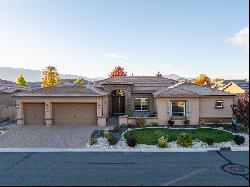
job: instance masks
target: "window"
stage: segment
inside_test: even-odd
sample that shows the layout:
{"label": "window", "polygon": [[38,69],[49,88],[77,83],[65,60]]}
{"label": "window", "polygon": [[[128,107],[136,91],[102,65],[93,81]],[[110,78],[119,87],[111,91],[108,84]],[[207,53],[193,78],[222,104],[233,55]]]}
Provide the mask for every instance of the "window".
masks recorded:
{"label": "window", "polygon": [[172,101],[172,116],[184,116],[182,117],[186,116],[186,102],[184,101]]}
{"label": "window", "polygon": [[217,100],[215,106],[215,108],[219,109],[223,108],[223,101],[221,100]]}
{"label": "window", "polygon": [[149,99],[147,98],[135,98],[135,111],[148,111],[149,109]]}

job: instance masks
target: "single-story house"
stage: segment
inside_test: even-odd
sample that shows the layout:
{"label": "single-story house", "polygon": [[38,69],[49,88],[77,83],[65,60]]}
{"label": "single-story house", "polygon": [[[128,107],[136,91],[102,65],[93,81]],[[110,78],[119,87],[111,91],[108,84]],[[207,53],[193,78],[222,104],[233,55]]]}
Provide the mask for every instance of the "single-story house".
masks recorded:
{"label": "single-story house", "polygon": [[18,124],[23,125],[35,124],[58,125],[64,124],[71,125],[75,124],[82,125],[93,125],[106,126],[109,118],[117,118],[119,124],[135,123],[136,118],[145,118],[147,123],[156,122],[160,124],[166,124],[169,119],[174,120],[178,124],[182,124],[185,119],[190,120],[190,124],[199,124],[202,119],[207,123],[212,123],[220,121],[224,123],[230,123],[232,116],[231,104],[233,104],[234,94],[207,87],[184,82],[180,83],[173,80],[162,77],[150,76],[125,76],[123,77],[116,77],[94,82],[94,84],[81,86],[75,84],[69,85],[59,85],[48,88],[43,88],[28,92],[21,93],[16,95],[17,111],[17,120]]}

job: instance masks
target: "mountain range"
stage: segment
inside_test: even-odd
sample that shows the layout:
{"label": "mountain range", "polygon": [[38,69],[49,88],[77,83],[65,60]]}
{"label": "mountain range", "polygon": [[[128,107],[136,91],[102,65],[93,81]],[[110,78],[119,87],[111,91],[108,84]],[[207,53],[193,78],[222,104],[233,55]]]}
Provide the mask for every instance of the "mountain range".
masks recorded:
{"label": "mountain range", "polygon": [[[7,80],[15,82],[17,77],[20,75],[23,75],[28,82],[40,82],[42,77],[42,71],[38,70],[25,69],[21,68],[2,67],[0,67],[0,79]],[[98,80],[105,79],[104,77],[100,77],[90,78],[77,75],[65,74],[60,74],[60,78],[63,79],[76,79],[80,77],[81,78],[90,81],[94,81]]]}
{"label": "mountain range", "polygon": [[[23,75],[28,82],[40,82],[42,77],[42,71],[38,70],[27,69],[19,68],[4,67],[0,67],[0,79],[5,80],[7,80],[15,82],[17,77],[20,75]],[[80,77],[81,78],[89,81],[93,81],[105,79],[105,77],[96,77],[92,78],[84,77],[79,75],[65,74],[60,74],[60,78],[63,79],[76,79]],[[164,75],[162,76],[171,79],[178,80],[185,79],[185,77],[174,74],[167,74],[169,75]]]}

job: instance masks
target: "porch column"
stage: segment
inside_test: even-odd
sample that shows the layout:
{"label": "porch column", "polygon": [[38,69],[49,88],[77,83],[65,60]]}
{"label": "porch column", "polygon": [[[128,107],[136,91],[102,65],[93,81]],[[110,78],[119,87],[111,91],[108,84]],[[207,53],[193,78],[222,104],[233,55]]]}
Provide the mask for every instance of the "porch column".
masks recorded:
{"label": "porch column", "polygon": [[53,123],[52,108],[52,103],[48,101],[45,101],[45,120],[46,126],[51,126]]}
{"label": "porch column", "polygon": [[106,111],[104,112],[104,107],[106,106],[104,101],[103,98],[100,98],[97,103],[97,125],[100,126],[106,126],[106,117],[104,113],[107,113],[106,112]]}
{"label": "porch column", "polygon": [[16,102],[17,112],[17,124],[20,125],[24,125],[24,116],[23,107],[23,103],[18,101]]}

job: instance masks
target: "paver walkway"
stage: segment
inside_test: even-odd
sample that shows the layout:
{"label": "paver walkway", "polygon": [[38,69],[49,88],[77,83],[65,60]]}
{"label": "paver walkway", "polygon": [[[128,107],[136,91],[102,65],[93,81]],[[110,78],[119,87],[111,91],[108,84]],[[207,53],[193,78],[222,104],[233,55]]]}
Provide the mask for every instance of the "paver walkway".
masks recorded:
{"label": "paver walkway", "polygon": [[0,135],[0,148],[84,148],[92,132],[96,129],[100,129],[100,127],[91,125],[77,126],[68,125],[62,126],[50,126],[50,127],[34,125],[35,126],[19,126],[10,128],[10,130],[6,132],[2,135]]}

